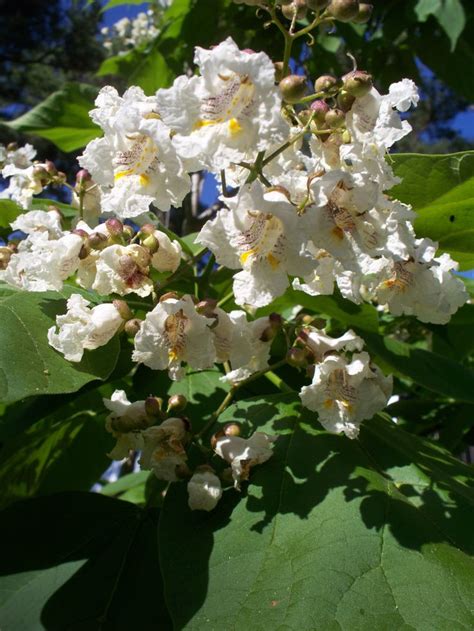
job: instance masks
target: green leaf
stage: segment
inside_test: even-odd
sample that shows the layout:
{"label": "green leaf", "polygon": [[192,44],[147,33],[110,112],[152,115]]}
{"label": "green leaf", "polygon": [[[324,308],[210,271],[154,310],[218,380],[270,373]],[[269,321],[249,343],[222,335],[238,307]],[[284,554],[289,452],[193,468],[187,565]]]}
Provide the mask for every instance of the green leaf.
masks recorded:
{"label": "green leaf", "polygon": [[14,221],[18,215],[24,212],[23,208],[15,202],[9,199],[0,199],[0,227],[9,227],[10,223]]}
{"label": "green leaf", "polygon": [[64,217],[68,219],[76,217],[79,213],[78,209],[75,208],[68,204],[60,202],[56,200],[47,198],[38,198],[34,197],[32,200],[32,209],[36,209],[43,210],[47,211],[50,206],[54,206],[59,209]]}
{"label": "green leaf", "polygon": [[391,194],[402,201],[411,204],[418,215],[415,221],[415,229],[419,237],[428,237],[439,243],[441,250],[450,253],[460,264],[460,269],[471,269],[474,265],[474,216],[472,211],[474,200],[474,151],[447,155],[395,154],[393,156],[395,174],[402,178],[402,183],[392,189]]}
{"label": "green leaf", "polygon": [[141,87],[147,95],[153,94],[158,88],[168,87],[174,78],[174,73],[169,69],[164,57],[154,44],[152,47],[144,50],[134,49],[123,55],[114,56],[104,60],[97,73],[98,76],[117,75],[126,79],[128,85],[135,85]]}
{"label": "green leaf", "polygon": [[106,414],[100,393],[96,390],[77,397],[51,414],[36,422],[30,427],[6,440],[0,452],[0,483],[2,490],[0,504],[4,506],[19,499],[66,490],[88,490],[99,478],[111,462],[106,454],[112,447],[114,441],[111,436],[105,429],[105,418]]}
{"label": "green leaf", "polygon": [[461,401],[474,403],[474,371],[449,358],[423,349],[417,348],[388,336],[383,337],[368,332],[358,331],[363,337],[371,354],[375,355],[380,358],[394,370],[413,379],[418,384],[428,389]]}
{"label": "green leaf", "polygon": [[420,22],[426,21],[430,15],[434,16],[449,38],[451,45],[451,52],[455,49],[458,39],[466,24],[466,18],[462,3],[458,0],[418,0],[414,10]]}
{"label": "green leaf", "polygon": [[5,296],[0,295],[0,317],[2,324],[0,328],[0,400],[8,404],[31,395],[74,392],[87,383],[96,379],[105,380],[115,368],[120,347],[118,336],[114,337],[107,345],[94,351],[86,351],[81,362],[77,363],[68,362],[48,344],[47,330],[55,324],[56,315],[66,312],[65,299],[77,289],[64,287],[63,293],[56,292],[36,293],[17,291],[13,293],[7,292]]}
{"label": "green leaf", "polygon": [[163,600],[156,539],[157,510],[142,510],[130,503],[90,493],[65,493],[18,503],[1,513],[0,536],[8,544],[0,560],[0,616],[4,630],[68,629],[113,630],[145,629],[170,630],[171,624]]}
{"label": "green leaf", "polygon": [[281,434],[275,444],[273,458],[253,470],[247,492],[228,491],[212,513],[191,512],[187,506],[185,485],[173,484],[166,497],[159,524],[160,556],[166,600],[176,629],[212,629],[335,629],[366,631],[377,629],[460,629],[473,627],[474,563],[467,553],[474,550],[469,518],[474,504],[471,469],[449,456],[444,450],[409,434],[389,422],[377,418],[365,423],[358,441],[320,431],[313,415],[301,409],[296,396],[280,395],[238,403],[227,410],[220,420],[246,420],[255,429]]}
{"label": "green leaf", "polygon": [[52,94],[44,101],[23,115],[6,124],[17,132],[37,135],[49,140],[62,150],[68,152],[81,148],[93,139],[101,135],[101,130],[92,121],[89,116],[89,112],[94,106],[94,100],[98,92],[96,87],[85,84],[67,83],[62,89]]}

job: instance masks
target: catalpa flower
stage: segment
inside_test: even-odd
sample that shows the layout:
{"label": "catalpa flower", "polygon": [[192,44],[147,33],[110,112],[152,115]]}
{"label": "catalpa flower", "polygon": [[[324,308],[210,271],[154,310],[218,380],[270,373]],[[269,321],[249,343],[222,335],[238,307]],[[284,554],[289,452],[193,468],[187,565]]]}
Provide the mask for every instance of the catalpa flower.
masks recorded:
{"label": "catalpa flower", "polygon": [[181,365],[184,361],[192,368],[198,370],[209,368],[214,364],[216,353],[210,328],[212,320],[197,313],[191,297],[186,295],[182,299],[168,298],[158,303],[154,309],[147,314],[134,340],[135,349],[133,352],[132,359],[153,369],[160,370],[168,369],[171,380],[179,380],[184,374],[184,370]]}
{"label": "catalpa flower", "polygon": [[209,511],[213,510],[222,496],[222,489],[220,480],[211,468],[204,465],[198,468],[189,481],[187,485],[188,495],[188,504],[191,510],[202,510]]}
{"label": "catalpa flower", "polygon": [[21,207],[26,209],[30,208],[33,196],[42,192],[43,186],[40,179],[35,174],[35,168],[45,166],[41,164],[24,167],[18,167],[13,164],[7,164],[2,171],[2,176],[9,179],[8,187],[0,193],[0,198],[9,198],[18,203]]}
{"label": "catalpa flower", "polygon": [[104,137],[90,142],[78,162],[90,172],[94,180],[102,189],[102,211],[114,213],[121,218],[134,217],[147,212],[151,203],[155,204],[161,211],[168,211],[171,205],[179,206],[190,189],[190,178],[186,174],[171,142],[169,129],[159,119],[156,109],[156,101],[154,97],[146,97],[139,87],[131,87],[121,98],[113,87],[107,86],[101,90],[96,101],[97,109],[91,111],[91,118],[104,129]]}
{"label": "catalpa flower", "polygon": [[138,450],[143,448],[144,441],[141,434],[141,430],[146,428],[150,425],[150,421],[146,413],[144,400],[132,402],[128,401],[126,393],[122,390],[115,390],[110,399],[103,398],[103,402],[106,408],[111,412],[106,419],[106,430],[112,434],[117,441],[112,451],[107,454],[112,460],[121,460],[127,457],[130,450]]}
{"label": "catalpa flower", "polygon": [[303,405],[309,409],[318,413],[319,420],[325,429],[333,433],[343,433],[350,438],[356,438],[359,432],[360,423],[365,419],[369,419],[386,406],[392,390],[392,377],[385,377],[377,367],[370,364],[370,356],[365,352],[353,354],[351,362],[343,356],[331,354],[325,357],[321,363],[316,364],[311,385],[301,388],[300,397]]}
{"label": "catalpa flower", "polygon": [[184,445],[187,439],[187,427],[184,421],[179,418],[169,418],[157,426],[150,427],[142,432],[143,444],[143,448],[142,455],[139,462],[143,469],[151,469],[158,479],[168,481],[178,481],[176,469],[186,464],[187,457]]}
{"label": "catalpa flower", "polygon": [[67,301],[67,312],[63,315],[58,315],[56,319],[56,326],[51,327],[48,331],[48,341],[53,348],[64,355],[65,359],[74,362],[80,362],[86,349],[92,350],[107,344],[123,325],[124,321],[119,312],[112,303],[100,304],[92,308],[88,307],[91,303],[79,294],[72,294]]}
{"label": "catalpa flower", "polygon": [[246,439],[239,436],[226,436],[218,437],[214,449],[217,454],[231,465],[232,475],[234,482],[234,487],[240,491],[240,483],[249,479],[250,470],[253,466],[266,462],[272,455],[271,444],[277,440],[277,436],[272,436],[262,432],[255,432],[250,438]]}
{"label": "catalpa flower", "polygon": [[171,88],[157,90],[158,110],[163,120],[174,132],[173,142],[179,155],[188,161],[188,169],[193,170],[205,168],[218,173],[232,162],[238,162],[259,151],[263,151],[284,139],[288,129],[280,114],[281,100],[278,88],[274,85],[275,73],[273,63],[266,54],[240,50],[230,37],[212,49],[208,50],[197,47],[194,60],[202,75],[193,77],[179,76]]}
{"label": "catalpa flower", "polygon": [[49,236],[52,239],[61,237],[63,233],[61,225],[61,215],[55,210],[47,211],[37,210],[33,210],[26,213],[18,215],[14,221],[10,224],[13,230],[20,230],[27,234],[34,232],[46,232]]}
{"label": "catalpa flower", "polygon": [[80,263],[79,254],[83,245],[82,237],[72,233],[66,233],[58,239],[49,240],[47,232],[36,232],[32,233],[18,245],[18,251],[12,254],[6,269],[0,271],[0,280],[14,286],[34,292],[40,292],[50,290],[62,290],[63,281],[76,271]]}
{"label": "catalpa flower", "polygon": [[260,183],[243,187],[236,198],[227,200],[230,209],[222,209],[213,221],[207,221],[195,241],[207,246],[215,255],[217,262],[229,268],[243,270],[234,276],[234,292],[236,304],[242,305],[247,304],[258,307],[266,305],[285,291],[289,284],[288,275],[299,276],[309,274],[314,267],[313,258],[305,248],[309,238],[308,227],[311,218],[308,214],[299,216],[283,194],[271,193],[273,202],[266,200]]}

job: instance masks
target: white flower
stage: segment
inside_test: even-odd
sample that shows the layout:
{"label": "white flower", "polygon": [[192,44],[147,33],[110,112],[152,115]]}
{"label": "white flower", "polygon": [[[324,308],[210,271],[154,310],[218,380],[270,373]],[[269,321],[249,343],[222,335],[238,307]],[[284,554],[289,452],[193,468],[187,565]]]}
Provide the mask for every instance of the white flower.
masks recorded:
{"label": "white flower", "polygon": [[35,169],[44,165],[32,165],[25,168],[17,167],[13,164],[7,164],[2,171],[3,178],[10,178],[8,187],[1,192],[1,197],[5,198],[9,198],[16,202],[21,206],[26,209],[30,208],[33,196],[42,192],[43,188],[39,178],[35,177]]}
{"label": "white flower", "polygon": [[293,281],[293,288],[304,292],[312,296],[323,295],[331,295],[334,290],[334,284],[336,277],[336,270],[338,265],[336,260],[324,250],[319,249],[310,245],[308,250],[313,251],[316,265],[313,272],[305,277],[303,283],[297,277]]}
{"label": "white flower", "polygon": [[240,482],[248,480],[251,467],[266,462],[272,455],[271,444],[276,441],[277,437],[260,432],[255,432],[248,440],[238,436],[224,436],[217,439],[215,448],[215,452],[222,458],[231,465],[232,474],[234,481],[234,487],[240,491]]}
{"label": "white flower", "polygon": [[0,280],[20,288],[36,292],[51,290],[62,290],[63,281],[76,271],[79,265],[79,254],[83,244],[82,238],[76,234],[68,233],[56,240],[49,240],[46,232],[33,232],[19,244],[18,251],[11,256],[8,266],[5,270],[0,270]]}
{"label": "white flower", "polygon": [[243,187],[236,198],[227,200],[230,209],[220,210],[215,219],[206,223],[195,241],[208,247],[215,255],[217,262],[232,269],[243,269],[234,276],[234,292],[236,303],[240,305],[264,306],[283,293],[289,284],[288,275],[305,275],[310,273],[314,267],[313,257],[305,250],[308,239],[308,224],[311,219],[308,215],[298,216],[294,208],[281,193],[278,197],[272,192],[272,201],[266,201],[260,184],[255,183],[251,186]]}
{"label": "white flower", "polygon": [[151,427],[142,432],[143,442],[143,449],[140,464],[143,469],[151,469],[158,479],[169,481],[177,481],[176,468],[185,464],[187,459],[186,451],[183,444],[186,440],[187,435],[185,423],[181,418],[169,418],[161,423],[161,425]]}
{"label": "white flower", "polygon": [[222,496],[221,482],[214,472],[209,468],[197,469],[187,484],[188,494],[188,504],[191,510],[202,510],[209,511],[213,510]]}
{"label": "white flower", "polygon": [[392,390],[392,378],[384,376],[378,368],[370,365],[370,356],[365,352],[354,354],[350,363],[345,357],[336,355],[328,355],[321,363],[316,364],[312,384],[301,389],[300,396],[303,405],[309,409],[318,413],[319,420],[326,430],[335,433],[343,432],[350,438],[356,438],[359,432],[359,426],[362,421],[371,417],[386,406]]}
{"label": "white flower", "polygon": [[80,362],[85,349],[92,350],[107,344],[123,325],[124,321],[115,307],[112,303],[100,304],[90,309],[90,302],[78,294],[72,294],[67,301],[67,314],[57,316],[55,325],[48,330],[48,340],[50,345],[65,356],[68,361]]}
{"label": "white flower", "polygon": [[338,338],[334,338],[329,336],[317,329],[307,327],[299,334],[314,356],[316,361],[321,361],[326,354],[341,350],[348,351],[359,351],[364,347],[364,341],[351,330],[348,331]]}
{"label": "white flower", "polygon": [[280,114],[281,98],[274,81],[275,74],[273,63],[266,54],[239,50],[234,41],[229,37],[211,50],[196,48],[195,61],[202,75],[193,77],[179,76],[171,88],[157,90],[158,110],[164,121],[175,133],[173,142],[179,154],[190,163],[188,168],[193,170],[205,167],[218,173],[232,162],[239,162],[285,139],[288,129]]}
{"label": "white flower", "polygon": [[[150,257],[146,249],[137,244],[125,246],[116,244],[107,247],[98,254],[93,254],[82,262],[82,272],[77,279],[85,289],[91,287],[101,295],[107,295],[111,293],[116,293],[120,295],[126,295],[130,293],[135,293],[142,297],[148,296],[153,290],[153,281],[148,277]],[[92,281],[92,285],[88,284]],[[91,259],[88,265],[89,258]]]}
{"label": "white flower", "polygon": [[184,371],[181,366],[182,362],[188,363],[191,368],[198,370],[206,369],[212,366],[216,358],[216,353],[210,328],[211,320],[197,313],[191,298],[187,295],[180,299],[169,298],[157,304],[155,308],[147,314],[134,340],[135,349],[133,352],[132,359],[153,369],[163,370],[168,369],[171,379],[177,380],[183,377]]}
{"label": "white flower", "polygon": [[26,168],[31,166],[32,162],[36,155],[36,151],[32,145],[28,143],[21,147],[15,147],[15,143],[13,146],[14,148],[10,148],[0,145],[0,168],[2,168],[8,164],[11,164],[19,168]]}
{"label": "white flower", "polygon": [[152,256],[151,261],[151,265],[160,272],[175,272],[180,265],[182,253],[182,248],[179,242],[175,240],[170,240],[168,236],[162,231],[157,230],[152,234],[158,240],[158,249]]}
{"label": "white flower", "polygon": [[385,279],[377,285],[372,292],[380,304],[386,304],[393,315],[413,315],[423,322],[430,322],[436,324],[446,324],[452,315],[461,306],[466,302],[468,296],[463,282],[452,274],[452,270],[457,270],[457,264],[447,253],[435,258],[436,244],[428,239],[415,240],[415,245],[409,260],[391,260],[385,259],[384,275]]}
{"label": "white flower", "polygon": [[38,231],[39,232],[47,232],[50,238],[57,238],[61,237],[63,233],[61,225],[61,217],[56,210],[49,211],[33,210],[26,213],[18,215],[16,219],[10,224],[13,230],[20,230],[27,234]]}
{"label": "white flower", "polygon": [[145,409],[145,401],[129,402],[126,393],[122,390],[115,390],[110,399],[103,398],[103,402],[106,408],[111,411],[106,420],[106,429],[118,440],[113,450],[108,455],[111,459],[120,460],[128,456],[129,450],[138,450],[143,448],[143,439],[139,430],[149,426],[149,421]]}
{"label": "white flower", "polygon": [[79,159],[81,166],[89,170],[93,178],[102,188],[102,211],[111,212],[122,218],[135,217],[148,211],[149,205],[153,202],[161,211],[168,211],[171,205],[179,206],[190,189],[190,180],[177,156],[171,140],[168,128],[160,121],[156,111],[156,101],[154,97],[146,97],[139,87],[131,87],[121,98],[113,87],[107,86],[101,90],[96,101],[97,109],[91,111],[91,118],[104,129],[104,137],[91,141]]}

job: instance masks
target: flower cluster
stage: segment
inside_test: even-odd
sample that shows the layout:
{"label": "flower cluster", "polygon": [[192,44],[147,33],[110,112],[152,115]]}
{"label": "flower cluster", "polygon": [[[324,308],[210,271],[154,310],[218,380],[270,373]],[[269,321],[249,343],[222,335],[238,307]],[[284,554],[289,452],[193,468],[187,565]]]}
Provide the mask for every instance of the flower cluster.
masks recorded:
{"label": "flower cluster", "polygon": [[[103,45],[109,55],[123,55],[132,49],[143,46],[154,39],[159,35],[160,31],[155,24],[155,13],[151,9],[146,12],[139,12],[135,18],[131,19],[124,17],[117,21],[110,27],[102,27],[101,32],[104,38]],[[170,4],[170,0],[160,0],[156,3],[160,9],[164,9]]]}

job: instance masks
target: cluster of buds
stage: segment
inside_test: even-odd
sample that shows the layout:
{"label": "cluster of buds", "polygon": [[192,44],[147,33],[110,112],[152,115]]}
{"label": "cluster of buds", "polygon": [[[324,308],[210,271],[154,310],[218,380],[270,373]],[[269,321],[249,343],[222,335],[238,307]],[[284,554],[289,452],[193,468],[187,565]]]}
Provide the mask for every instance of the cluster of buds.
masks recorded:
{"label": "cluster of buds", "polygon": [[[301,20],[307,17],[308,12],[319,14],[323,13],[325,17],[332,18],[339,21],[346,22],[353,22],[359,24],[366,23],[370,18],[373,8],[371,4],[361,3],[357,0],[277,0],[276,4],[279,6],[284,17],[290,20]],[[262,0],[233,0],[238,4],[246,4],[250,6],[262,6]]]}
{"label": "cluster of buds", "polygon": [[33,178],[43,188],[49,185],[63,186],[67,181],[67,177],[64,172],[58,171],[56,167],[52,161],[47,160],[43,163],[38,162],[34,163],[33,172]]}

